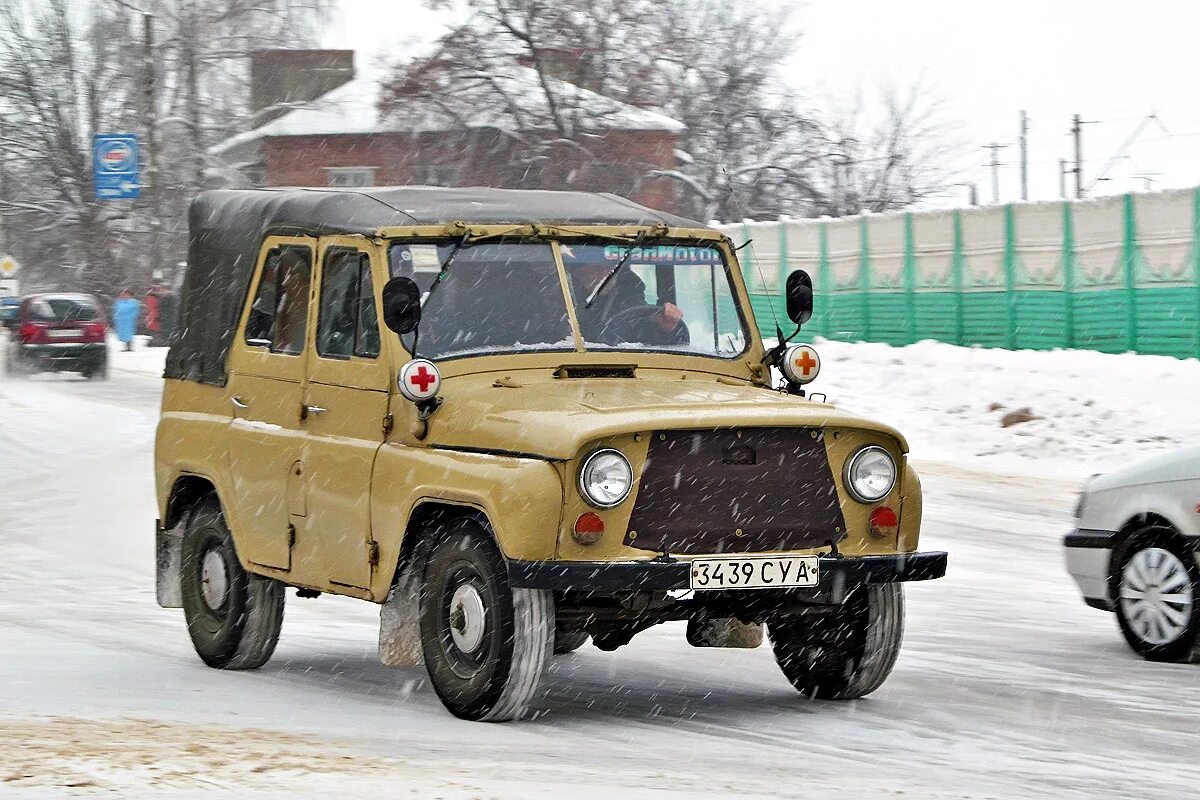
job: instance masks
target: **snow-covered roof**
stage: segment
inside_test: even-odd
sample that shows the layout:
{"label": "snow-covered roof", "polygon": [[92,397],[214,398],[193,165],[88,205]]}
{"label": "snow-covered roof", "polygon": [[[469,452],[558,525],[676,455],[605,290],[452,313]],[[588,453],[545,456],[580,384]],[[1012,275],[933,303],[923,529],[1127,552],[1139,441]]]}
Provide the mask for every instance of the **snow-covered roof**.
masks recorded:
{"label": "snow-covered roof", "polygon": [[[263,125],[232,137],[210,148],[210,153],[231,158],[249,157],[262,139],[275,137],[445,131],[487,127],[512,130],[517,128],[512,112],[514,107],[526,117],[546,118],[546,102],[536,71],[514,64],[502,73],[490,75],[488,97],[471,98],[452,113],[430,100],[419,98],[404,102],[403,108],[381,113],[378,102],[384,73],[369,70],[322,96]],[[661,113],[631,105],[563,81],[550,79],[550,89],[559,97],[570,97],[572,107],[588,109],[582,127],[591,131],[610,129],[677,132],[685,129],[682,123]]]}

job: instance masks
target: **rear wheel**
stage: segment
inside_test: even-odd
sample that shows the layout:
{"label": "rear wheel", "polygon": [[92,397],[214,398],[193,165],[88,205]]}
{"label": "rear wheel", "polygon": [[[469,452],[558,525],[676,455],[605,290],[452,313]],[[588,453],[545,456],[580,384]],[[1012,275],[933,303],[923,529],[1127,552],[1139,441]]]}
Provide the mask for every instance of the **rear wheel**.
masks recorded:
{"label": "rear wheel", "polygon": [[22,378],[28,375],[30,370],[20,355],[19,348],[15,345],[10,345],[6,357],[6,373],[11,378]]}
{"label": "rear wheel", "polygon": [[197,653],[206,664],[215,668],[244,670],[261,667],[270,659],[277,643],[282,623],[285,597],[283,583],[246,572],[238,560],[230,533],[218,503],[206,502],[195,509],[189,519],[182,543],[181,580],[182,603],[190,637]]}
{"label": "rear wheel", "polygon": [[1148,528],[1138,534],[1114,566],[1116,608],[1119,625],[1129,646],[1147,660],[1173,662],[1200,662],[1200,570],[1197,566],[1195,553],[1180,544],[1171,531],[1160,528]]}
{"label": "rear wheel", "polygon": [[83,377],[92,380],[107,380],[109,375],[107,358],[106,358],[88,365],[84,368],[82,372]]}
{"label": "rear wheel", "polygon": [[509,587],[505,565],[486,528],[475,520],[453,522],[434,547],[426,563],[420,597],[420,623],[423,657],[434,688],[446,708],[461,719],[505,722],[522,716],[537,693],[554,644],[554,604],[549,591]]}
{"label": "rear wheel", "polygon": [[826,699],[852,699],[867,695],[881,686],[892,670],[903,639],[904,602],[902,585],[897,583],[862,586],[833,612],[807,618],[792,619],[768,625],[771,642],[777,662],[784,674],[797,690],[806,695]]}

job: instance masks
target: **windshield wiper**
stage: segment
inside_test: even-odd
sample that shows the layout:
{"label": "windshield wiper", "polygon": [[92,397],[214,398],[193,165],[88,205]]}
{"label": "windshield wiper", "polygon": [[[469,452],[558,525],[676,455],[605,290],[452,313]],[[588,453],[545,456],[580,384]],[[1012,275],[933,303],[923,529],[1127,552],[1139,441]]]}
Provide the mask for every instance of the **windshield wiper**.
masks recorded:
{"label": "windshield wiper", "polygon": [[646,240],[646,233],[642,232],[633,240],[625,254],[614,267],[601,281],[586,298],[584,305],[585,309],[589,308],[599,294],[625,265],[631,258],[635,249]]}
{"label": "windshield wiper", "polygon": [[466,232],[461,239],[456,242],[444,262],[440,265],[439,272],[432,283],[421,305],[425,305],[443,279],[458,253],[468,242],[470,238],[470,234]]}
{"label": "windshield wiper", "polygon": [[[423,308],[432,296],[437,287],[443,280],[451,264],[458,253],[470,241],[470,233],[466,232],[455,244],[445,260],[440,266],[438,274],[421,302]],[[417,348],[419,340],[419,322],[413,331],[413,340],[410,352],[415,359],[417,356]]]}

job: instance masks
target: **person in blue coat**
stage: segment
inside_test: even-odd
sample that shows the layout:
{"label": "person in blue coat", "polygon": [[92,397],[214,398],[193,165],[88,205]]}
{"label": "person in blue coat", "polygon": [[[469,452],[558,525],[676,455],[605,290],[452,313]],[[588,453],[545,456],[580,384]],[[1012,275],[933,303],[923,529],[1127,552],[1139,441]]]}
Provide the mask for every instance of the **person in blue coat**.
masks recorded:
{"label": "person in blue coat", "polygon": [[113,305],[112,312],[114,331],[117,337],[125,346],[125,350],[133,351],[133,338],[136,332],[141,310],[141,303],[134,298],[129,290],[123,290]]}

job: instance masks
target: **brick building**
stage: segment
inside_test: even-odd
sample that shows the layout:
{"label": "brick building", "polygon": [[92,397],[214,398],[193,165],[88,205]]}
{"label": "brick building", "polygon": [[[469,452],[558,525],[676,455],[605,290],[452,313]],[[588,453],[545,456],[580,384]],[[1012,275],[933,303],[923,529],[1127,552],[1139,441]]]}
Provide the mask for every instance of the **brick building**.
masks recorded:
{"label": "brick building", "polygon": [[[383,75],[353,72],[352,54],[345,51],[271,51],[257,55],[252,71],[256,117],[270,120],[209,150],[224,165],[223,176],[228,185],[253,186],[485,185],[507,188],[566,188],[619,193],[657,209],[676,210],[677,188],[672,180],[647,176],[648,171],[674,169],[681,123],[656,112],[628,105],[571,85],[573,99],[596,111],[583,137],[586,147],[537,130],[513,131],[511,117],[484,103],[465,103],[468,113],[448,114],[426,96],[409,96],[389,85],[391,100],[382,107]],[[538,75],[525,66],[515,65],[508,73],[496,77],[508,97],[525,104],[536,102]],[[536,158],[530,158],[530,139],[535,140]],[[320,71],[316,78],[304,77],[312,68]],[[288,76],[286,80],[270,81],[271,74]]]}

